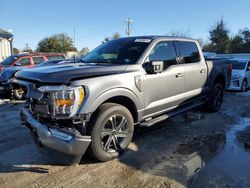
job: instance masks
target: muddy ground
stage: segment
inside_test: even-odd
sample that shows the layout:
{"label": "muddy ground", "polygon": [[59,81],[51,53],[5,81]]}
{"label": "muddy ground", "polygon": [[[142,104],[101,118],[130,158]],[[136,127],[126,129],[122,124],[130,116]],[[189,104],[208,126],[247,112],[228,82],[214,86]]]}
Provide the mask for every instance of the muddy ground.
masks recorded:
{"label": "muddy ground", "polygon": [[47,157],[38,151],[27,129],[20,124],[19,117],[19,111],[22,104],[5,101],[0,107],[0,187],[104,187],[238,187],[250,187],[250,153],[246,143],[250,140],[250,92],[242,93],[226,93],[222,109],[217,113],[210,114],[201,111],[201,117],[199,120],[199,112],[191,115],[184,114],[173,117],[162,123],[156,125],[150,128],[137,128],[132,142],[127,151],[119,159],[104,163],[100,163],[86,156],[82,160],[81,165],[65,166],[55,165],[58,159],[52,159]]}

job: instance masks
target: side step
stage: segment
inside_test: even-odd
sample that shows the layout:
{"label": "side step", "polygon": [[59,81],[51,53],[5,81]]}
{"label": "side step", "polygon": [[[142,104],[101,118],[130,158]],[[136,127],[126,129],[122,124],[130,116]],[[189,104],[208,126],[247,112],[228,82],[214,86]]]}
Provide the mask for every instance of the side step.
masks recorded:
{"label": "side step", "polygon": [[198,103],[197,103],[193,105],[182,108],[168,112],[168,113],[161,115],[149,120],[150,121],[147,121],[140,123],[140,126],[143,127],[150,127],[155,124],[165,120],[172,116],[185,112],[191,109],[199,106],[203,104],[204,104],[204,102],[200,102]]}

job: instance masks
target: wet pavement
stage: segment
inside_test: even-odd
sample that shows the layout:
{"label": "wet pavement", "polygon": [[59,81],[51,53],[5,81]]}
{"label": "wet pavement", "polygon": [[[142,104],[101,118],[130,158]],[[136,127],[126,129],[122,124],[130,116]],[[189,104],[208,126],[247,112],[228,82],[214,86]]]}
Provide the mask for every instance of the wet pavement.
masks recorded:
{"label": "wet pavement", "polygon": [[[248,127],[250,127],[250,118],[241,118],[238,123],[232,125],[231,129],[225,134],[223,136],[225,139],[218,140],[213,147],[220,144],[222,148],[222,150],[218,152],[218,149],[210,151],[210,153],[216,152],[216,155],[212,157],[212,159],[206,163],[201,154],[201,158],[203,161],[203,166],[197,174],[190,183],[190,187],[239,187],[237,188],[244,187],[250,187],[250,151],[246,150],[237,140],[237,134],[241,131],[245,130]],[[203,156],[207,157],[208,155]]]}

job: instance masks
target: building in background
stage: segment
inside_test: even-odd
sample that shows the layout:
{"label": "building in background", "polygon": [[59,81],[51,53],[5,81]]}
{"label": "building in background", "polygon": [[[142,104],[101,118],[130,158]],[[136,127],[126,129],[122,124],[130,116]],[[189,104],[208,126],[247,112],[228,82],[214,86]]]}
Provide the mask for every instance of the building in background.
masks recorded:
{"label": "building in background", "polygon": [[12,44],[13,40],[13,34],[0,28],[0,62],[4,59],[13,54],[13,48]]}

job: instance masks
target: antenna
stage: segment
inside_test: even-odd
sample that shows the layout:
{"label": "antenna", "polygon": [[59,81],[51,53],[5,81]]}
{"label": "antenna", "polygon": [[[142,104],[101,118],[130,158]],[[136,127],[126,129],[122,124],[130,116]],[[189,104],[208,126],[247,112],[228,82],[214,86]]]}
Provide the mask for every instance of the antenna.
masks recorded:
{"label": "antenna", "polygon": [[128,18],[125,20],[127,25],[126,33],[128,37],[131,35],[132,31],[131,32],[131,27],[133,20],[130,18]]}

